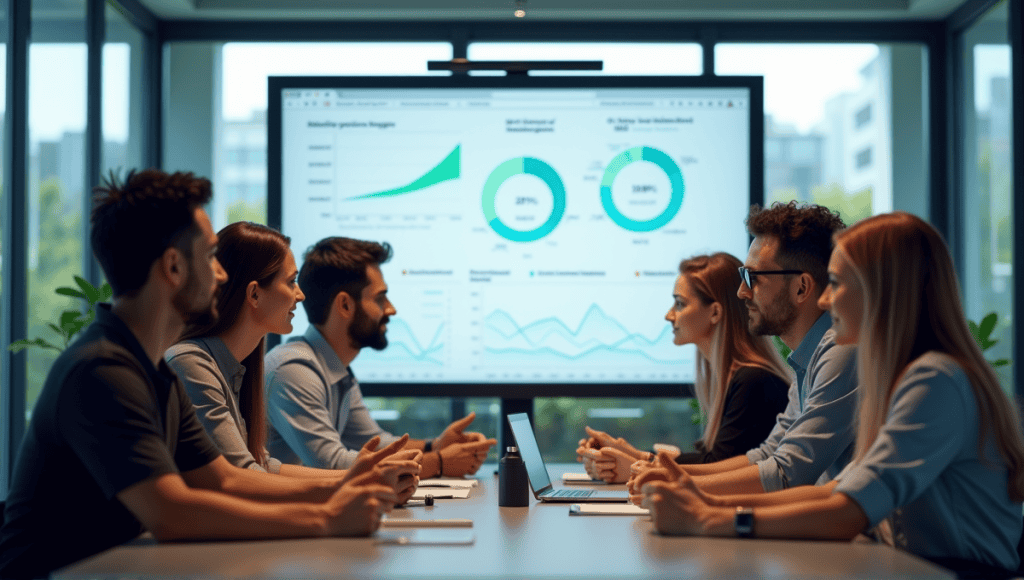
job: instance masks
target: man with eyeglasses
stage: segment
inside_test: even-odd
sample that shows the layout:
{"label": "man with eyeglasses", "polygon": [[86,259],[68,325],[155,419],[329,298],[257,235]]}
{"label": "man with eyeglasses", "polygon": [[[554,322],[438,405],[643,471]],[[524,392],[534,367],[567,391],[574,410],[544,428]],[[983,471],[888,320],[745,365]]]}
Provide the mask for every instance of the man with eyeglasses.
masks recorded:
{"label": "man with eyeglasses", "polygon": [[[787,360],[797,374],[789,392],[789,404],[767,439],[758,447],[741,456],[709,464],[682,466],[701,490],[714,494],[740,494],[769,492],[834,478],[851,459],[855,437],[854,420],[856,409],[855,347],[836,345],[830,315],[818,307],[818,299],[828,283],[827,268],[831,252],[833,234],[845,226],[838,215],[822,206],[791,203],[764,208],[753,206],[747,220],[748,231],[755,236],[741,272],[742,283],[736,295],[745,300],[749,315],[749,329],[753,334],[776,336],[792,351]],[[638,466],[630,485],[632,494],[639,494],[640,486],[655,474]]]}

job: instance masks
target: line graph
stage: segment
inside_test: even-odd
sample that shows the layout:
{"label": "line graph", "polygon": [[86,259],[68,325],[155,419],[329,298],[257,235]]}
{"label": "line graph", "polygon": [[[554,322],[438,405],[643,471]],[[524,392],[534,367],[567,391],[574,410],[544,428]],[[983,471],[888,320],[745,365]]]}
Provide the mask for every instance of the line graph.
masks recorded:
{"label": "line graph", "polygon": [[517,322],[507,311],[495,309],[484,318],[482,337],[484,358],[490,362],[505,361],[511,364],[526,363],[545,365],[561,365],[584,362],[596,366],[616,366],[631,363],[641,365],[679,365],[688,360],[687,353],[673,344],[671,328],[666,324],[657,334],[651,336],[629,330],[626,325],[609,315],[597,303],[592,303],[577,325],[571,325],[556,316],[548,316],[524,323]]}
{"label": "line graph", "polygon": [[369,349],[363,349],[353,365],[361,369],[372,367],[402,365],[402,366],[419,364],[435,366],[439,368],[444,365],[443,356],[445,344],[442,338],[445,325],[443,321],[438,324],[427,342],[419,340],[407,322],[399,318],[394,318],[389,321],[387,331],[388,345],[384,350],[380,351]]}
{"label": "line graph", "polygon": [[348,197],[345,201],[373,198],[388,197],[405,194],[428,188],[443,182],[458,179],[461,173],[461,145],[457,145],[445,158],[424,174],[406,185],[392,189]]}

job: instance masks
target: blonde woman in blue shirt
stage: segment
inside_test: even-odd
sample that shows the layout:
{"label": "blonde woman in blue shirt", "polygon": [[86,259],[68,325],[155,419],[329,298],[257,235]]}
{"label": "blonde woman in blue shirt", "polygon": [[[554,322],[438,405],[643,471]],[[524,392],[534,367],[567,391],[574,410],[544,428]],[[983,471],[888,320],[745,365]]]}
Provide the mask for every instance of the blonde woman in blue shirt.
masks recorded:
{"label": "blonde woman in blue shirt", "polygon": [[774,538],[851,539],[862,532],[923,557],[944,561],[971,562],[994,569],[1015,570],[1020,562],[1015,548],[1021,536],[1024,489],[1024,443],[1014,405],[1001,390],[997,377],[968,330],[950,253],[938,232],[916,216],[899,212],[868,218],[839,233],[829,266],[829,286],[820,299],[821,306],[830,310],[838,343],[857,344],[859,415],[854,460],[833,481],[821,486],[806,486],[760,495],[714,496],[701,492],[670,460],[658,458],[662,468],[640,483],[657,529],[663,533]]}

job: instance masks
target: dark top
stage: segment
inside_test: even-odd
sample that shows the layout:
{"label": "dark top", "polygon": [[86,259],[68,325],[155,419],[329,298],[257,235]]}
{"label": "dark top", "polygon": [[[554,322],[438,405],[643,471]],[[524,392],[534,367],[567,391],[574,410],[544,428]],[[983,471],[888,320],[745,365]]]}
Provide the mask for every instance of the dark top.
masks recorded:
{"label": "dark top", "polygon": [[675,461],[682,464],[709,463],[741,455],[756,447],[768,437],[776,423],[777,415],[784,412],[788,403],[789,384],[782,378],[762,368],[744,366],[736,370],[728,387],[724,404],[722,421],[713,446],[710,450],[704,448],[704,441],[698,440],[694,445],[696,451],[682,454]]}
{"label": "dark top", "polygon": [[208,438],[183,387],[162,359],[155,368],[129,328],[105,305],[99,305],[96,321],[54,362],[35,407],[18,458],[0,532],[0,578],[34,578],[134,538],[144,530],[140,522],[116,499],[116,494],[134,484],[163,474],[188,471],[208,464],[219,456],[218,450]]}

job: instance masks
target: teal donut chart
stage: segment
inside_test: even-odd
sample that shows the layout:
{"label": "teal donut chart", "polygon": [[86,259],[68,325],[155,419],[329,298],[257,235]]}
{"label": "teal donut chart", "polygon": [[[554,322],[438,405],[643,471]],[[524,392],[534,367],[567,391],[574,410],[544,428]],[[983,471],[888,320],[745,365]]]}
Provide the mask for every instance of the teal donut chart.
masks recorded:
{"label": "teal donut chart", "polygon": [[[683,201],[685,186],[681,171],[678,166],[667,154],[654,148],[638,146],[619,153],[608,165],[603,176],[600,193],[602,205],[606,213],[616,224],[625,229],[636,232],[648,232],[663,227],[678,213]],[[661,214],[649,220],[643,221],[634,220],[622,214],[615,205],[612,196],[612,185],[619,172],[628,165],[638,161],[647,161],[655,164],[667,174],[671,187],[671,196],[667,207]]]}
{"label": "teal donut chart", "polygon": [[[542,238],[552,232],[562,218],[565,210],[566,196],[564,185],[555,170],[547,163],[531,157],[519,157],[504,162],[492,171],[485,182],[482,194],[482,203],[484,215],[490,227],[501,236],[511,241],[520,242],[531,242]],[[551,214],[545,222],[533,230],[523,231],[510,228],[499,219],[495,207],[495,199],[499,188],[507,179],[520,174],[526,174],[538,177],[547,185],[553,197],[553,204]]]}

